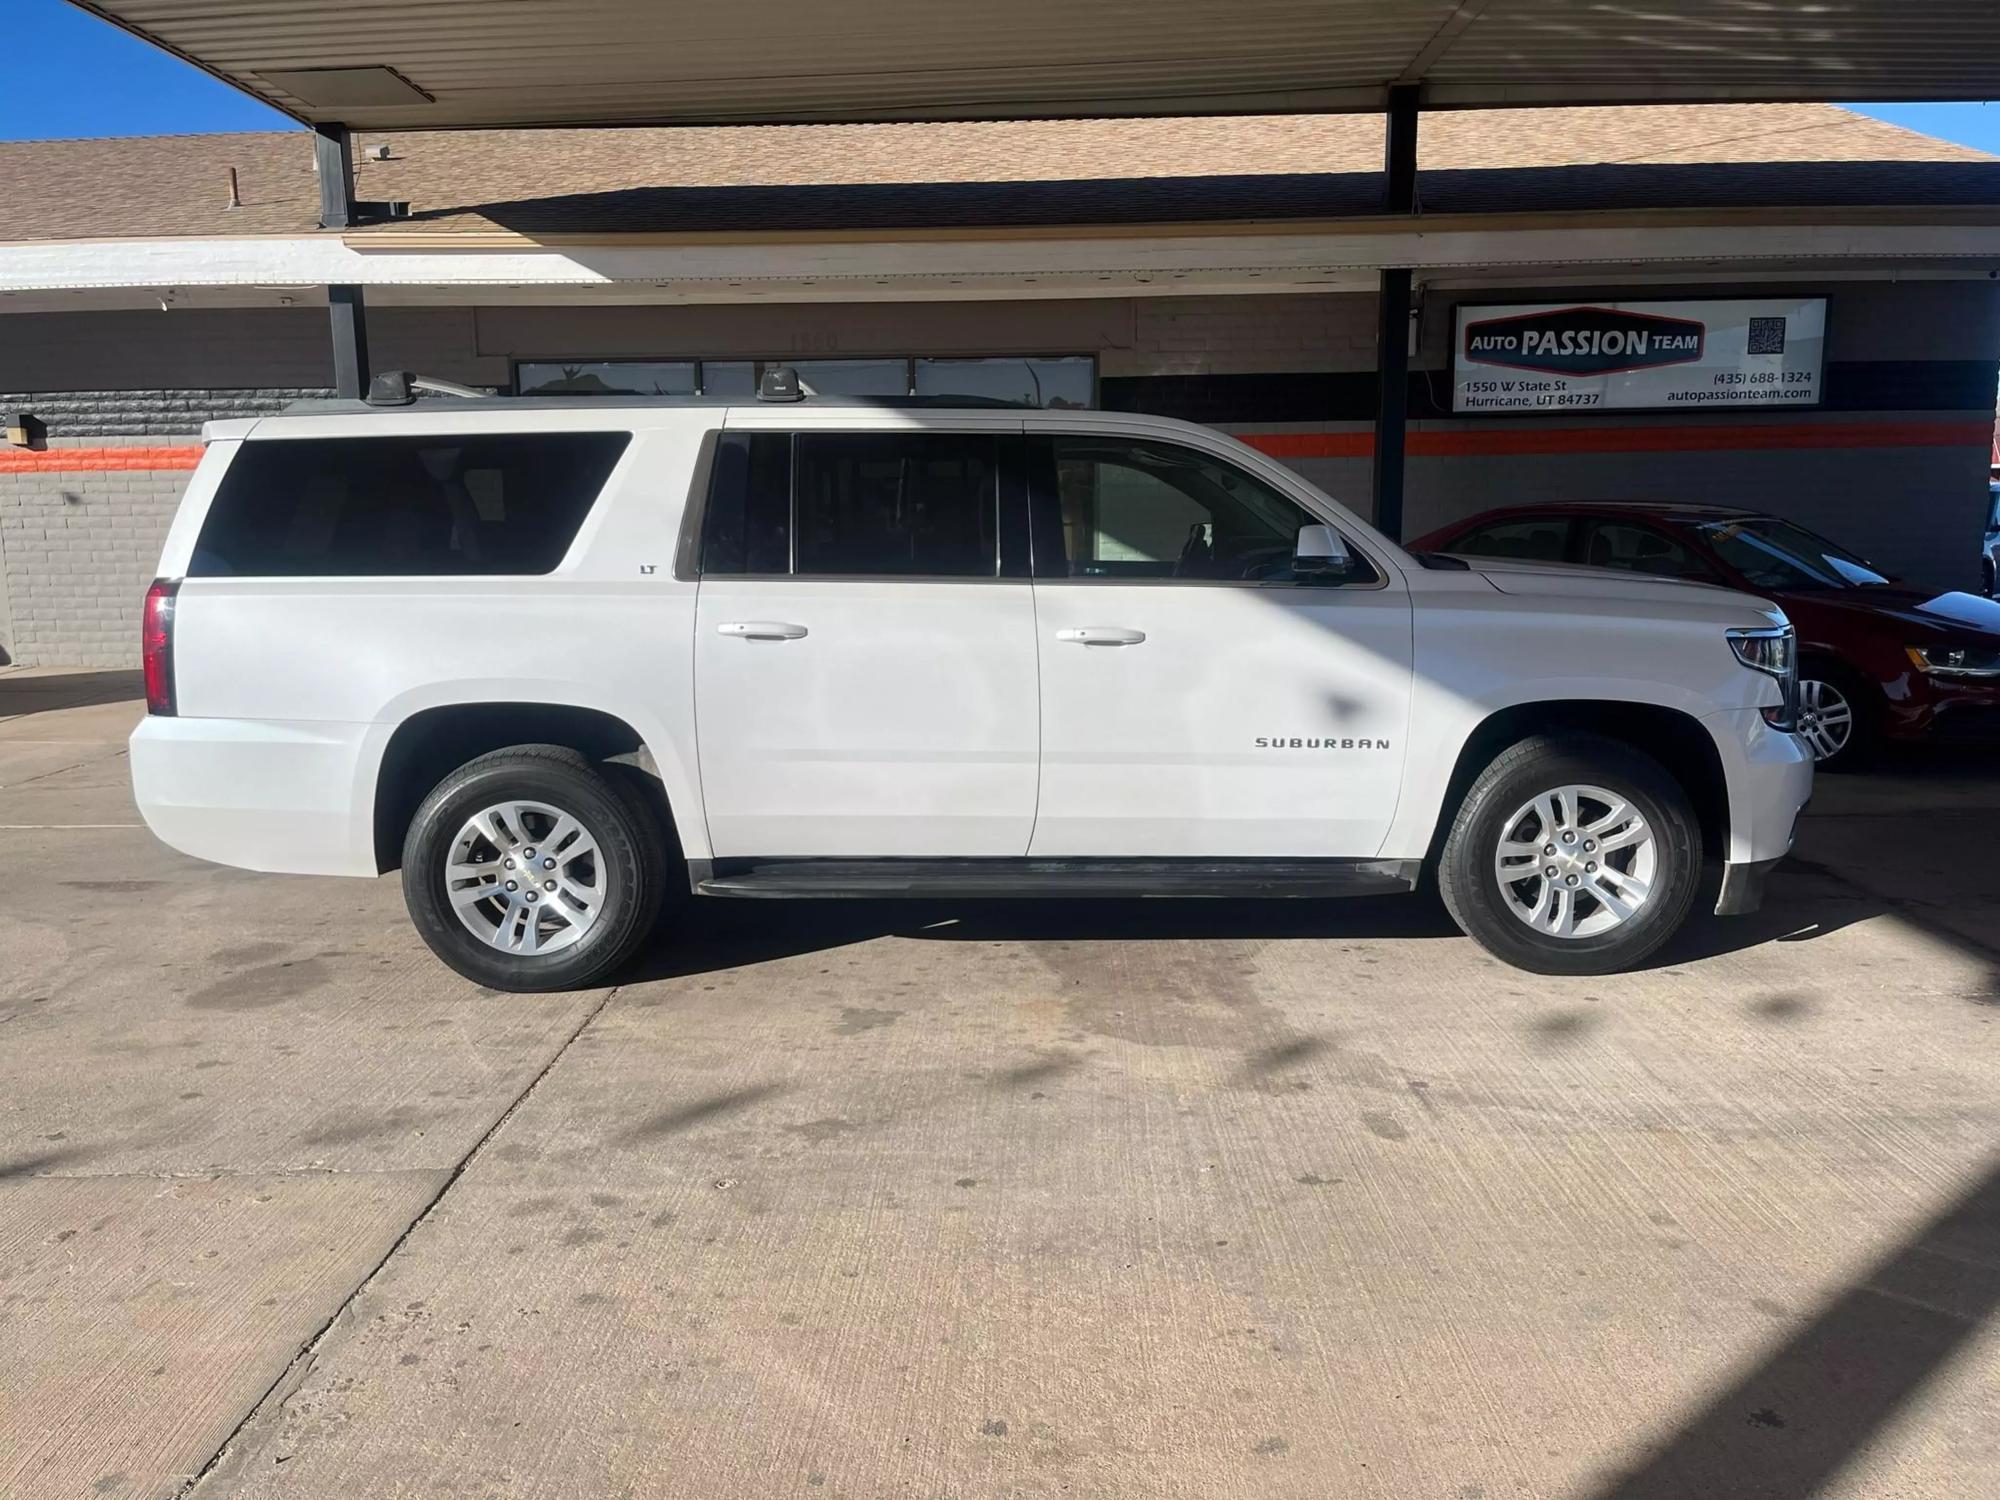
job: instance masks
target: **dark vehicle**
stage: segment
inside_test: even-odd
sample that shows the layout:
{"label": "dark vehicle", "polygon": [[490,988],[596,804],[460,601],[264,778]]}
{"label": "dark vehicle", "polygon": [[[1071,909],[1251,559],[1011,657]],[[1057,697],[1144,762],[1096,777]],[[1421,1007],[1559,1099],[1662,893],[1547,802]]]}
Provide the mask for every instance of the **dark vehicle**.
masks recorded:
{"label": "dark vehicle", "polygon": [[1824,770],[1859,765],[1880,742],[1943,738],[2000,739],[2000,602],[1961,592],[1941,592],[1906,585],[1844,548],[1775,516],[1718,507],[1605,502],[1552,504],[1487,511],[1410,543],[1410,550],[1623,570],[1718,585],[1767,597],[1781,605],[1797,630],[1800,656],[1800,733]]}

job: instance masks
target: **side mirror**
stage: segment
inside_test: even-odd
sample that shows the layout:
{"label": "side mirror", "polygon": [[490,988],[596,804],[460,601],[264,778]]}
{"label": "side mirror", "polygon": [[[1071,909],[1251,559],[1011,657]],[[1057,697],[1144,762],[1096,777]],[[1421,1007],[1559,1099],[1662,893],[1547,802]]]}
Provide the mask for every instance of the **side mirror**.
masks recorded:
{"label": "side mirror", "polygon": [[1353,557],[1344,540],[1334,528],[1323,524],[1306,524],[1299,529],[1293,562],[1293,574],[1298,579],[1336,577],[1346,575],[1352,570]]}

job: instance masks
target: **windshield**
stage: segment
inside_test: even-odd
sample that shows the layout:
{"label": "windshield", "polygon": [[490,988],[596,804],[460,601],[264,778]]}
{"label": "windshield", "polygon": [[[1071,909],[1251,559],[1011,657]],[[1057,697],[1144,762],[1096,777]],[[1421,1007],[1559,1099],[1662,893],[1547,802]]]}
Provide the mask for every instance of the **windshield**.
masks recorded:
{"label": "windshield", "polygon": [[1757,587],[1784,590],[1832,589],[1886,584],[1891,580],[1855,554],[1788,522],[1769,517],[1753,517],[1701,524],[1699,529],[1706,542],[1724,561]]}

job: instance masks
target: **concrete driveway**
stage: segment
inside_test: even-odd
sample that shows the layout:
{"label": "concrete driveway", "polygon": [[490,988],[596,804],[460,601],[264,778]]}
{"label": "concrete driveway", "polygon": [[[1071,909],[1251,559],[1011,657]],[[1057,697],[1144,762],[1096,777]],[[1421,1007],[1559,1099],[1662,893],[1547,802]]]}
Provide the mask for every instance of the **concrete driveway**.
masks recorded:
{"label": "concrete driveway", "polygon": [[409,932],[395,884],[255,877],[182,859],[136,826],[122,752],[137,711],[128,675],[0,675],[0,1496],[1253,1496],[1615,1499],[2000,1494],[2000,776],[1969,762],[1823,783],[1795,864],[1762,917],[1708,925],[1640,976],[1549,981],[1497,966],[1416,899],[1338,904],[702,905],[690,930],[615,990],[546,999],[484,993],[436,966]]}

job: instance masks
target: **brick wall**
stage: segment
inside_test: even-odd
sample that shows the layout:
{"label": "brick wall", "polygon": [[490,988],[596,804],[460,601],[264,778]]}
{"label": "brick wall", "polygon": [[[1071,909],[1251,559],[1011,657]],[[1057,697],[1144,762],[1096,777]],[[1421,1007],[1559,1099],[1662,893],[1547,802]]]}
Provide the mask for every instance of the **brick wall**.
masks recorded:
{"label": "brick wall", "polygon": [[[7,613],[5,647],[13,660],[32,665],[133,666],[137,661],[140,605],[188,474],[182,470],[91,470],[0,471],[0,565],[5,571],[0,597]],[[109,436],[95,439],[53,439],[49,449],[57,455],[65,448],[146,448],[158,444],[155,438]]]}
{"label": "brick wall", "polygon": [[[323,307],[9,314],[0,317],[0,410],[30,412],[46,425],[49,451],[197,446],[204,421],[272,414],[299,397],[330,394],[330,342]],[[186,469],[107,468],[98,458],[75,470],[48,467],[46,455],[32,471],[10,470],[0,447],[0,661],[37,665],[131,666],[136,662],[138,611],[187,476]],[[496,385],[509,377],[506,361],[478,354],[473,308],[371,310],[371,351],[376,368],[410,367],[453,379]]]}

